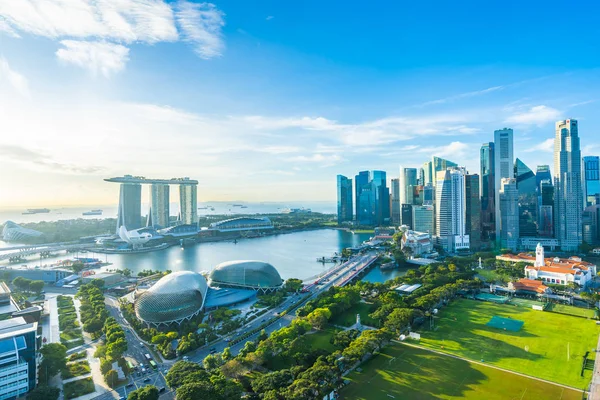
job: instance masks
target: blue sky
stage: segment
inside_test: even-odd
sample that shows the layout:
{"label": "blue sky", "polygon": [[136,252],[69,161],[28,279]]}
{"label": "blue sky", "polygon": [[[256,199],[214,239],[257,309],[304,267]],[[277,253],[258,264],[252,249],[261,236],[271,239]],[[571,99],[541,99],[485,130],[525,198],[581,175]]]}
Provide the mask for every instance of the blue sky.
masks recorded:
{"label": "blue sky", "polygon": [[117,188],[101,179],[126,173],[158,177],[189,176],[200,180],[200,200],[302,201],[335,199],[335,174],[353,175],[361,169],[384,169],[390,178],[397,175],[399,166],[418,166],[435,155],[448,158],[477,173],[479,145],[492,139],[493,129],[512,127],[515,131],[515,154],[533,169],[540,163],[552,164],[554,121],[566,118],[578,118],[584,154],[599,154],[600,25],[598,21],[600,6],[594,2],[496,2],[492,5],[479,2],[356,2],[278,1],[164,2],[157,0],[26,0],[0,3],[0,188],[0,207],[44,205],[105,204],[116,202]]}

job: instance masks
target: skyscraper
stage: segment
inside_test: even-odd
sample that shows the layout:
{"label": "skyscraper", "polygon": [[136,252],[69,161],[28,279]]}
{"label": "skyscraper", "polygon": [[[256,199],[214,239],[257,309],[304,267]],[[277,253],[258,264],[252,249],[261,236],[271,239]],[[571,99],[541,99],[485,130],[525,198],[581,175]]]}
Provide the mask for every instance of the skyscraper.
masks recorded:
{"label": "skyscraper", "polygon": [[539,194],[540,192],[541,194],[541,183],[544,181],[548,181],[552,184],[552,176],[551,174],[549,165],[539,165],[537,166],[536,175],[536,186]]}
{"label": "skyscraper", "polygon": [[554,214],[555,236],[559,240],[562,251],[576,251],[582,242],[582,222],[583,196],[581,174],[581,161],[580,142],[578,134],[578,122],[573,119],[556,122],[556,133],[554,145],[554,160],[555,200]]}
{"label": "skyscraper", "polygon": [[405,225],[409,227],[409,229],[414,229],[413,227],[412,212],[412,207],[414,207],[410,204],[402,204],[401,207],[401,213],[402,225]]}
{"label": "skyscraper", "polygon": [[518,194],[516,179],[512,178],[503,178],[501,181],[501,185],[499,193],[499,201],[500,218],[499,220],[500,232],[499,239],[500,237],[501,248],[516,251],[519,239],[519,217]]}
{"label": "skyscraper", "polygon": [[464,168],[455,167],[437,173],[436,197],[436,238],[440,246],[447,251],[454,252],[469,249],[469,237],[466,231],[466,224],[465,173]]}
{"label": "skyscraper", "polygon": [[495,159],[494,142],[490,142],[482,145],[480,152],[480,182],[481,204],[481,232],[482,240],[490,244],[494,244],[496,232],[495,223],[496,214],[495,207]]}
{"label": "skyscraper", "polygon": [[118,214],[116,232],[118,232],[121,226],[125,226],[127,230],[132,230],[142,228],[141,205],[141,184],[137,183],[121,183],[120,188],[120,192]]}
{"label": "skyscraper", "polygon": [[355,177],[355,205],[356,209],[355,214],[357,223],[360,225],[373,225],[374,211],[372,208],[372,202],[371,198],[373,197],[369,171],[360,171]]}
{"label": "skyscraper", "polygon": [[434,205],[423,205],[421,206],[412,206],[412,227],[414,231],[422,232],[426,232],[433,236],[434,234],[434,218],[435,220]]}
{"label": "skyscraper", "polygon": [[500,207],[496,206],[499,204],[499,193],[501,186],[502,178],[514,178],[513,135],[513,130],[508,128],[503,129],[494,131],[494,162],[495,194],[495,208],[496,216],[495,221],[496,235],[497,241],[500,236],[500,227],[498,223],[500,219]]}
{"label": "skyscraper", "polygon": [[465,188],[466,194],[465,198],[466,202],[466,210],[465,214],[466,218],[466,232],[469,236],[470,249],[474,250],[479,250],[481,247],[481,204],[480,189],[479,185],[480,179],[479,175],[475,174],[468,174],[465,178]]}
{"label": "skyscraper", "polygon": [[514,169],[518,192],[519,212],[519,235],[522,237],[536,237],[538,233],[538,195],[536,182],[536,177],[532,170],[524,164],[521,160],[517,158]]}
{"label": "skyscraper", "polygon": [[418,182],[417,175],[417,168],[400,168],[400,204],[412,204],[412,201],[408,201],[412,196],[413,187],[417,186]]}
{"label": "skyscraper", "polygon": [[161,228],[165,228],[169,226],[169,214],[170,192],[169,184],[159,184],[155,183],[150,185],[150,210],[149,214],[150,218],[148,225]]}
{"label": "skyscraper", "polygon": [[389,201],[390,193],[387,183],[386,172],[384,171],[374,170],[372,173],[372,179],[371,181],[374,188],[375,200],[374,208],[375,212],[375,224],[382,225],[389,223],[390,215]]}
{"label": "skyscraper", "polygon": [[[179,185],[180,197],[180,213],[181,223],[188,225],[193,225],[198,223],[197,206],[197,184],[185,184],[183,183]],[[188,179],[187,177],[182,180]]]}
{"label": "skyscraper", "polygon": [[554,189],[551,180],[544,180],[540,182],[540,194],[538,197],[539,204],[540,204],[538,232],[541,237],[554,237]]}
{"label": "skyscraper", "polygon": [[587,156],[583,158],[583,173],[584,207],[592,206],[596,204],[597,197],[600,193],[600,157],[596,156]]}
{"label": "skyscraper", "polygon": [[352,180],[342,175],[337,175],[337,216],[338,224],[342,224],[344,222],[353,220],[353,195]]}
{"label": "skyscraper", "polygon": [[397,177],[391,180],[391,215],[392,223],[397,226],[401,224],[401,219],[400,186],[400,181]]}

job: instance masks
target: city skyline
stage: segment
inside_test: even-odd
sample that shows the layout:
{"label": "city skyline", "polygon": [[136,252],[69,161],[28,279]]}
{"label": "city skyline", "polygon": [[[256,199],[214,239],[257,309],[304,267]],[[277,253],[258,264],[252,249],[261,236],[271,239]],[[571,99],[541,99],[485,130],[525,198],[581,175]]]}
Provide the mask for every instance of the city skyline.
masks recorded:
{"label": "city skyline", "polygon": [[[440,4],[440,11],[432,14],[425,5],[390,5],[388,10],[367,4],[362,11],[308,2],[301,16],[289,5],[268,3],[245,8],[227,1],[207,4],[153,2],[133,19],[138,2],[131,2],[132,10],[115,9],[127,17],[121,30],[96,17],[98,4],[70,19],[76,6],[68,0],[57,5],[64,18],[40,14],[34,7],[17,9],[10,3],[0,7],[0,98],[2,142],[0,148],[0,188],[0,207],[113,204],[119,193],[114,186],[101,184],[101,178],[129,173],[157,176],[193,176],[199,179],[198,201],[303,201],[335,201],[336,193],[329,176],[339,173],[352,177],[355,170],[378,169],[395,175],[400,165],[412,169],[434,156],[453,159],[473,173],[479,170],[475,157],[482,143],[493,141],[493,131],[506,126],[515,129],[514,155],[531,167],[552,163],[553,122],[569,118],[580,120],[583,157],[600,150],[593,139],[600,128],[600,117],[595,114],[600,77],[594,72],[598,57],[585,49],[595,44],[590,10],[573,14],[579,29],[576,42],[570,32],[558,34],[549,23],[558,9],[548,4],[533,20],[509,8],[496,10],[492,19],[483,9],[474,9],[475,17],[462,6]],[[476,30],[481,34],[466,41],[460,26],[473,30],[484,19],[488,28],[501,27],[507,19],[526,20],[528,29],[496,36],[493,29]],[[399,28],[393,21],[406,12],[429,16]],[[356,31],[367,11],[379,15],[360,36]],[[576,58],[556,57],[556,48],[567,48]],[[299,38],[297,31],[313,32]],[[153,29],[144,31],[149,20]]]}

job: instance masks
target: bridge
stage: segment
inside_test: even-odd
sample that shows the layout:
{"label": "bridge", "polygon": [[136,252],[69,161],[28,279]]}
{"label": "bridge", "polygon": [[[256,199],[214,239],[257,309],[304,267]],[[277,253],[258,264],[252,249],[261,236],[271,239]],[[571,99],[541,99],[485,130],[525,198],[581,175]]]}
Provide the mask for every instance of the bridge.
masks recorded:
{"label": "bridge", "polygon": [[378,256],[376,253],[366,253],[368,254],[353,257],[349,260],[328,270],[323,274],[312,277],[304,280],[305,285],[305,289],[309,290],[313,289],[316,285],[327,282],[331,280],[333,286],[344,286],[352,281],[369,267],[377,260]]}
{"label": "bridge", "polygon": [[71,250],[82,250],[90,248],[92,245],[88,243],[87,244],[76,242],[62,242],[58,243],[54,243],[35,245],[23,245],[0,248],[0,261],[7,260],[17,260],[33,254],[47,254],[60,251]]}

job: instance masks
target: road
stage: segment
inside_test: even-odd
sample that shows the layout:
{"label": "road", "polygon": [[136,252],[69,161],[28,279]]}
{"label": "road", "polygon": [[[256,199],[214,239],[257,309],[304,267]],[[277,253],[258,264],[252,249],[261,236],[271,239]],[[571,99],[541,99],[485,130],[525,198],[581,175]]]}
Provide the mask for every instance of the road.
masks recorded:
{"label": "road", "polygon": [[[122,397],[126,398],[129,392],[141,387],[148,385],[153,385],[159,388],[165,387],[167,392],[168,390],[164,376],[171,363],[162,363],[162,360],[154,359],[158,366],[157,370],[150,368],[148,361],[144,354],[151,354],[146,345],[142,342],[133,329],[121,314],[118,300],[112,297],[105,296],[105,300],[110,316],[114,317],[124,330],[128,346],[128,350],[124,355],[126,358],[136,360],[133,363],[137,371],[131,374],[128,378],[128,382],[127,386],[118,388],[113,391],[94,398],[99,400],[108,399],[113,399]],[[145,372],[141,372],[143,364]]]}

